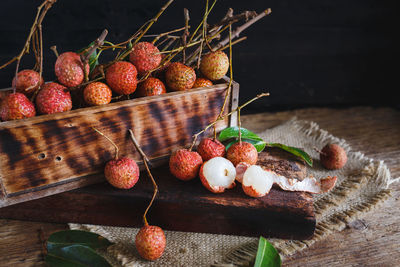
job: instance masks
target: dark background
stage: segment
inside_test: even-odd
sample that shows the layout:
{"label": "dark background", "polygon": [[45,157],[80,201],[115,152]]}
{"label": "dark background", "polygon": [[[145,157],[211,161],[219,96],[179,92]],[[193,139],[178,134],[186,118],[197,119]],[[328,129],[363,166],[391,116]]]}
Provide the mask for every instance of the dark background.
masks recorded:
{"label": "dark background", "polygon": [[[272,13],[246,30],[241,36],[247,36],[249,40],[234,46],[234,79],[241,84],[240,98],[242,102],[263,91],[269,91],[272,95],[253,104],[245,111],[249,112],[272,111],[314,106],[341,107],[360,105],[399,107],[394,88],[398,90],[396,75],[398,75],[397,57],[398,43],[394,41],[399,34],[396,1],[362,0],[311,0],[307,1],[289,0],[275,0],[267,1],[241,0],[229,1],[219,0],[209,18],[209,23],[214,23],[226,13],[228,7],[232,7],[235,13],[246,10],[254,10],[260,12],[268,7],[272,8]],[[56,44],[59,52],[74,51],[85,46],[100,35],[103,28],[110,30],[107,40],[114,42],[124,41],[141,25],[156,14],[165,1],[157,0],[104,0],[100,1],[80,0],[58,0],[49,12],[44,21],[44,47],[45,55],[44,74],[45,80],[54,79],[53,69],[55,57],[49,47]],[[42,0],[1,0],[0,5],[0,64],[4,63],[19,52],[23,46],[38,6]],[[158,33],[183,26],[183,7],[190,9],[192,27],[198,24],[203,13],[205,1],[190,1],[176,0],[151,29],[149,33]],[[0,87],[10,87],[15,64],[0,71]],[[21,69],[33,67],[32,56],[24,56]]]}

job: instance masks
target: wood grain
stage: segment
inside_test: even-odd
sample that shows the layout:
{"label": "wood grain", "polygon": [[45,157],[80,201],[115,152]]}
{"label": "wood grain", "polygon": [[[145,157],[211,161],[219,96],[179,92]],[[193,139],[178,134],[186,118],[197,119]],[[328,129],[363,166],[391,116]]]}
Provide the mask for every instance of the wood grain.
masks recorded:
{"label": "wood grain", "polygon": [[[400,261],[400,208],[400,183],[390,186],[394,189],[393,196],[378,209],[369,213],[361,220],[357,220],[342,232],[335,234],[286,260],[282,265],[287,266],[396,266]],[[388,108],[355,107],[346,109],[337,109],[317,108],[271,113],[256,114],[243,116],[243,126],[257,132],[277,125],[295,116],[301,119],[311,120],[316,122],[322,127],[338,137],[345,138],[355,151],[360,151],[377,160],[384,160],[391,172],[393,177],[400,177],[400,111]],[[43,263],[40,257],[40,246],[29,247],[31,243],[40,243],[38,236],[31,234],[39,223],[22,221],[13,221],[1,219],[0,224],[0,231],[6,238],[0,238],[0,266],[36,266]],[[46,232],[46,237],[53,231],[64,229],[66,225],[54,224],[41,224]]]}

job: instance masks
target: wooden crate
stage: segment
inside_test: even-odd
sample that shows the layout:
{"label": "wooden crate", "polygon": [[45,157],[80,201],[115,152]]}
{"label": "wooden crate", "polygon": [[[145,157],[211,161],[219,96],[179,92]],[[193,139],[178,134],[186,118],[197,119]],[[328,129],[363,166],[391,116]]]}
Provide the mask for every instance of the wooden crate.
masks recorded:
{"label": "wooden crate", "polygon": [[[194,89],[184,92],[174,92],[159,96],[147,97],[118,102],[99,107],[84,108],[62,113],[38,116],[23,120],[0,122],[0,207],[59,193],[103,181],[105,177],[96,174],[103,172],[104,164],[114,157],[114,148],[105,138],[95,132],[91,127],[95,127],[111,138],[120,147],[120,156],[129,156],[140,162],[141,157],[128,137],[128,129],[133,129],[135,135],[144,150],[154,165],[158,165],[166,161],[171,152],[181,147],[189,145],[192,140],[192,135],[202,129],[217,117],[222,107],[228,83],[225,82],[209,87]],[[237,108],[238,102],[239,83],[233,82],[232,92],[225,113]],[[229,126],[236,125],[236,115],[217,123],[217,131]]]}

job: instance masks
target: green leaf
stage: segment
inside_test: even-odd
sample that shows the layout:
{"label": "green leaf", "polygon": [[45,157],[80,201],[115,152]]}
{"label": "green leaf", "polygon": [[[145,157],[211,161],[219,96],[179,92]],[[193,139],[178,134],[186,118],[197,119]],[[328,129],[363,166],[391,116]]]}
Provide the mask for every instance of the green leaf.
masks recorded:
{"label": "green leaf", "polygon": [[280,267],[281,265],[281,259],[279,254],[275,248],[263,237],[260,237],[259,242],[256,258],[255,262],[254,267]]}
{"label": "green leaf", "polygon": [[[242,141],[250,143],[254,145],[257,150],[258,154],[259,153],[264,150],[265,146],[266,146],[266,142],[262,141],[258,141],[247,139],[242,138]],[[230,146],[234,144],[235,143],[240,142],[238,141],[240,140],[236,139],[231,141],[226,145],[226,150],[228,150]]]}
{"label": "green leaf", "polygon": [[[98,55],[97,50],[96,48],[91,55],[89,57],[88,61],[90,68],[90,72],[99,64],[98,59],[98,58],[101,53],[99,53]],[[90,47],[94,44],[94,41],[87,46],[77,51],[78,54],[82,53],[84,51]]]}
{"label": "green leaf", "polygon": [[71,267],[75,266],[80,267],[86,266],[107,267],[111,267],[111,265],[101,256],[92,249],[88,247],[81,245],[72,245],[68,246],[55,248],[48,252],[45,259],[46,263],[50,266],[61,267]]}
{"label": "green leaf", "polygon": [[48,238],[47,243],[47,248],[49,252],[53,249],[67,246],[76,244],[83,245],[89,247],[93,249],[106,247],[112,244],[109,240],[97,234],[91,232],[78,230],[64,230],[66,231],[61,231],[54,233]]}
{"label": "green leaf", "polygon": [[312,167],[313,165],[313,161],[311,157],[304,151],[301,149],[294,147],[293,147],[278,143],[268,143],[267,145],[270,147],[277,147],[282,149],[290,153],[303,159],[308,165]]}
{"label": "green leaf", "polygon": [[[221,131],[219,135],[218,140],[222,142],[232,138],[238,138],[239,136],[239,129],[236,125],[235,127],[230,127],[225,129]],[[264,140],[257,135],[249,130],[246,129],[241,127],[241,138],[244,139],[252,140],[257,141],[262,141]]]}

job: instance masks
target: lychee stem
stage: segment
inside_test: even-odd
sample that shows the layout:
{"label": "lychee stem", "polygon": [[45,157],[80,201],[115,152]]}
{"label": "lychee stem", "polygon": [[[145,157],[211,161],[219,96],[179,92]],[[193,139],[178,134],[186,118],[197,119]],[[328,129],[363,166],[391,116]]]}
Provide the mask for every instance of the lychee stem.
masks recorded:
{"label": "lychee stem", "polygon": [[239,137],[239,141],[240,145],[242,141],[241,138],[241,121],[240,114],[240,110],[239,108],[237,112],[238,116],[237,118],[238,122],[238,130],[239,132],[238,133]]}
{"label": "lychee stem", "polygon": [[49,48],[53,51],[57,58],[59,57],[59,53],[58,53],[56,45],[54,45]]}
{"label": "lychee stem", "polygon": [[110,138],[94,127],[91,128],[94,130],[98,133],[104,137],[114,146],[115,150],[115,159],[118,159],[119,148],[118,147]]}
{"label": "lychee stem", "polygon": [[313,148],[316,152],[325,156],[329,156],[328,155],[320,150],[316,147],[313,147]]}
{"label": "lychee stem", "polygon": [[158,187],[156,182],[154,178],[151,173],[150,169],[148,165],[149,160],[141,148],[134,135],[132,130],[130,128],[129,131],[131,139],[135,146],[137,150],[140,154],[142,158],[147,172],[152,182],[153,186],[154,189],[152,198],[144,213],[143,218],[144,225],[147,226],[148,224],[146,216],[155,199],[158,192]]}

